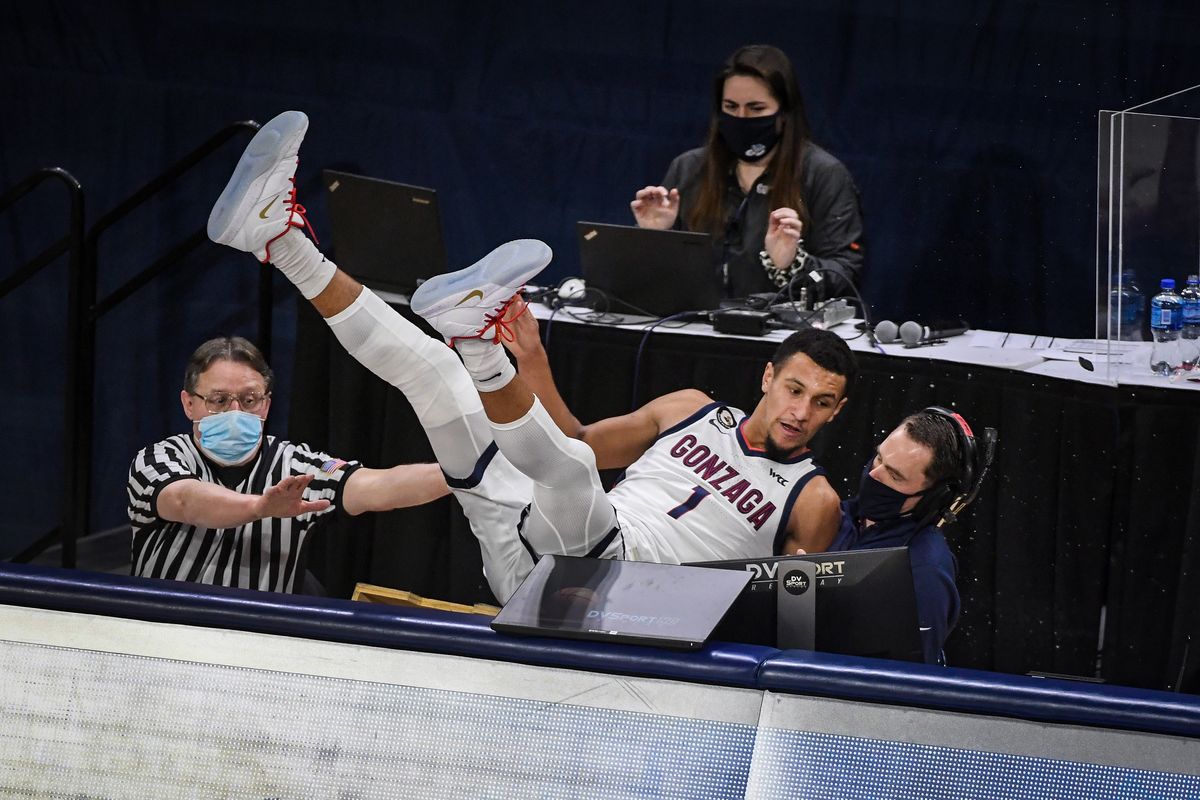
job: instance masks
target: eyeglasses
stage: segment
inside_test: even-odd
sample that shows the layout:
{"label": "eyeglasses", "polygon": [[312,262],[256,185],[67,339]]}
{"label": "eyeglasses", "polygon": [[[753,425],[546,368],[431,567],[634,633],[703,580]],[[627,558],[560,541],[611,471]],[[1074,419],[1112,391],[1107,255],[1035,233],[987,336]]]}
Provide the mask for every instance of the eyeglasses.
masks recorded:
{"label": "eyeglasses", "polygon": [[206,409],[212,413],[220,413],[228,410],[232,403],[236,400],[241,410],[251,412],[258,410],[265,400],[269,397],[269,393],[263,394],[256,392],[247,392],[237,395],[221,391],[213,391],[207,397],[195,392],[189,392],[194,396],[204,401]]}

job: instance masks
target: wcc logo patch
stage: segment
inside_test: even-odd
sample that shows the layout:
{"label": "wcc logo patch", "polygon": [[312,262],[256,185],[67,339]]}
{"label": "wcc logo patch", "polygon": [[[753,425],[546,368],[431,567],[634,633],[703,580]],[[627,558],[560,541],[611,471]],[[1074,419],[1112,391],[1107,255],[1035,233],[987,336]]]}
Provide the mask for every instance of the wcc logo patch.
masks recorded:
{"label": "wcc logo patch", "polygon": [[715,419],[710,421],[717,429],[731,430],[736,427],[736,421],[732,412],[728,407],[722,406],[715,410]]}

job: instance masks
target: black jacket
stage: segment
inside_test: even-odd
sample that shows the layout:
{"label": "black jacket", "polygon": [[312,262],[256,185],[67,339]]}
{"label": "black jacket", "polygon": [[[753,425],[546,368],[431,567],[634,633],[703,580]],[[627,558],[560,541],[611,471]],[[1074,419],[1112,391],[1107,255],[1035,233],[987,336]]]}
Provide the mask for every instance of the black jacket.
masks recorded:
{"label": "black jacket", "polygon": [[[803,236],[805,248],[811,256],[805,266],[806,272],[818,267],[829,270],[816,294],[816,299],[852,294],[848,284],[860,285],[863,271],[864,237],[860,197],[851,175],[842,163],[817,145],[809,143],[802,166],[801,191],[810,219]],[[724,207],[727,223],[725,236],[716,235],[714,245],[714,276],[724,284],[724,295],[732,297],[742,297],[752,293],[775,292],[777,288],[760,265],[759,253],[763,248],[770,208],[768,197],[772,170],[768,169],[748,194],[742,192],[734,174],[729,174]],[[698,148],[684,153],[673,160],[662,183],[667,189],[677,188],[680,193],[680,212],[675,228],[687,230],[686,216],[695,205],[700,188],[700,177],[705,161],[705,148]],[[722,266],[728,263],[727,276]]]}

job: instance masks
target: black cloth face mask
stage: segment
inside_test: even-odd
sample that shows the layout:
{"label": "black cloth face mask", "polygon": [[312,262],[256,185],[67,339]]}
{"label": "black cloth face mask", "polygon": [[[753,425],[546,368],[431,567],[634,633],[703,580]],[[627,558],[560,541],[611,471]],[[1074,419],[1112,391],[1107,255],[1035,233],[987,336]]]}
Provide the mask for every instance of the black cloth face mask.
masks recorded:
{"label": "black cloth face mask", "polygon": [[717,129],[725,143],[736,156],[740,160],[752,163],[760,160],[770,152],[780,137],[776,124],[780,112],[768,116],[748,117],[737,117],[721,111]]}
{"label": "black cloth face mask", "polygon": [[873,459],[868,461],[862,472],[858,496],[858,514],[860,518],[877,522],[897,519],[905,515],[899,511],[908,499],[924,495],[925,491],[909,495],[894,489],[873,478],[870,474],[873,464]]}

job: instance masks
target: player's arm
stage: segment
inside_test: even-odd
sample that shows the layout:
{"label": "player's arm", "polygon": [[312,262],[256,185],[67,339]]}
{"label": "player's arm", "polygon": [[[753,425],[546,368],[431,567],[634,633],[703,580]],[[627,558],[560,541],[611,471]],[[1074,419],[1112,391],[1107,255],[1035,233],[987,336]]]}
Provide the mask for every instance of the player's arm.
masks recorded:
{"label": "player's arm", "polygon": [[515,318],[511,319],[509,326],[514,336],[503,343],[516,358],[518,371],[528,388],[536,395],[555,423],[567,436],[583,440],[594,450],[599,469],[624,468],[641,456],[663,430],[667,430],[711,401],[708,396],[697,390],[683,390],[659,397],[631,413],[584,425],[572,414],[557,389],[539,333],[537,321],[519,299],[514,305]]}
{"label": "player's arm", "polygon": [[444,476],[438,464],[404,464],[385,469],[373,469],[360,467],[347,478],[342,497],[342,507],[348,514],[356,515],[369,511],[383,511],[419,505],[441,498],[450,492]]}
{"label": "player's arm", "polygon": [[269,517],[293,517],[301,514],[323,510],[330,505],[328,500],[306,501],[302,495],[314,476],[287,476],[260,495],[243,494],[220,485],[191,478],[176,481],[162,488],[156,501],[158,516],[163,519],[211,529],[231,528]]}
{"label": "player's arm", "polygon": [[783,546],[783,554],[794,554],[799,550],[809,553],[826,551],[837,534],[841,519],[840,498],[824,476],[818,475],[810,480],[801,491],[793,507],[788,527],[788,535]]}
{"label": "player's arm", "polygon": [[651,401],[629,414],[607,418],[582,427],[579,436],[595,452],[598,469],[623,468],[633,463],[646,451],[660,434],[682,421],[710,402],[711,398],[698,390],[688,389],[664,395]]}
{"label": "player's arm", "polygon": [[522,297],[514,301],[513,310],[518,316],[510,322],[510,329],[514,337],[511,341],[503,340],[504,345],[515,357],[519,374],[525,383],[538,399],[559,428],[569,437],[579,438],[583,426],[571,412],[557,389],[539,333],[538,321],[527,308]]}

